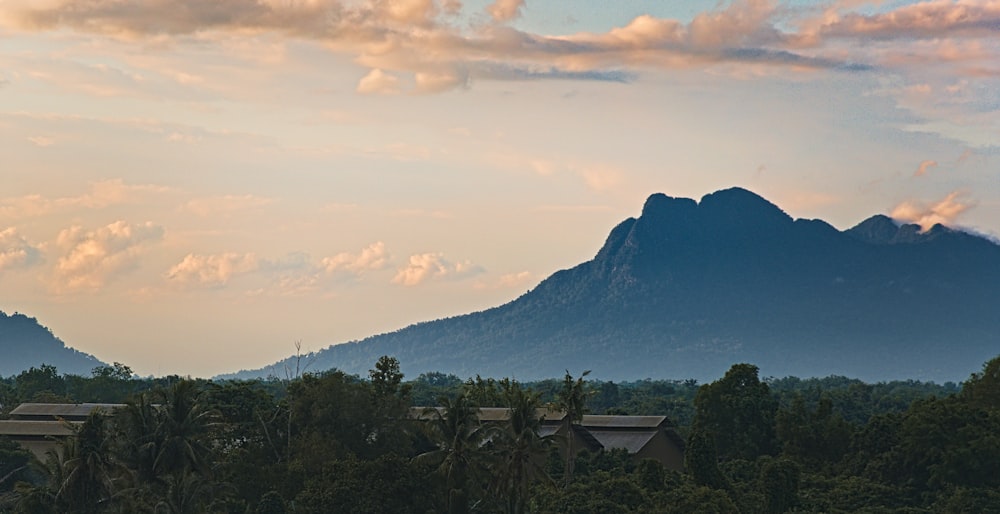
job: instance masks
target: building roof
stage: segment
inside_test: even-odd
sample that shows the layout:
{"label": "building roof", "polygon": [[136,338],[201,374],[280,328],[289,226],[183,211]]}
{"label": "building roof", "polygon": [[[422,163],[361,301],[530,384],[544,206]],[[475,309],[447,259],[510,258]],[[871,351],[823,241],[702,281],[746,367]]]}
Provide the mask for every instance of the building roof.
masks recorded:
{"label": "building roof", "polygon": [[634,416],[612,415],[584,415],[581,424],[586,427],[609,428],[607,429],[620,428],[624,428],[635,429],[639,428],[648,429],[653,429],[661,427],[665,422],[669,427],[669,422],[665,416]]}
{"label": "building roof", "polygon": [[109,412],[125,405],[121,404],[99,403],[64,404],[50,403],[22,403],[10,412],[10,416],[14,418],[33,417],[51,417],[51,419],[77,417],[82,418],[87,416],[96,409],[101,409]]}
{"label": "building roof", "polygon": [[[483,422],[492,422],[505,421],[509,419],[509,409],[505,408],[479,408],[479,420]],[[540,408],[536,410],[536,416],[545,423],[559,422],[565,417],[565,413],[544,408]],[[427,413],[427,407],[412,407],[410,410],[412,417],[423,420],[430,419],[433,415]],[[432,407],[432,409],[443,415],[445,410],[441,407]]]}
{"label": "building roof", "polygon": [[71,426],[78,423],[71,422],[35,421],[15,420],[0,420],[0,435],[14,437],[37,436],[68,436],[74,433]]}
{"label": "building roof", "polygon": [[637,453],[656,436],[657,431],[633,431],[611,430],[588,429],[588,432],[607,449],[620,448],[624,448],[631,454]]}

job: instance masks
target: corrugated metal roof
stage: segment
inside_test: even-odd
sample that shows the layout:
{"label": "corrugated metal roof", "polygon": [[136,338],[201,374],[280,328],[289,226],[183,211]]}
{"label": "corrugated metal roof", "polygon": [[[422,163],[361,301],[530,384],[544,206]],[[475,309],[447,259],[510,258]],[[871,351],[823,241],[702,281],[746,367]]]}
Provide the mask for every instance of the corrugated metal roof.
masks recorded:
{"label": "corrugated metal roof", "polygon": [[117,408],[125,406],[122,404],[98,403],[65,404],[45,403],[23,403],[10,412],[11,417],[24,417],[29,416],[33,417],[46,416],[50,416],[54,419],[60,417],[64,418],[73,417],[87,417],[94,409],[102,409],[109,412]]}
{"label": "corrugated metal roof", "polygon": [[655,431],[629,431],[588,429],[588,432],[607,449],[618,448],[625,448],[631,455],[638,452],[658,433]]}
{"label": "corrugated metal roof", "polygon": [[[20,436],[68,436],[73,434],[72,429],[63,422],[49,421],[0,420],[0,435],[15,437]],[[72,425],[78,423],[68,422]]]}
{"label": "corrugated metal roof", "polygon": [[584,415],[581,424],[586,427],[615,428],[645,428],[652,429],[660,426],[668,419],[664,416],[631,416],[609,415]]}
{"label": "corrugated metal roof", "polygon": [[[479,419],[483,422],[492,422],[505,421],[509,419],[509,409],[505,408],[481,408],[479,411]],[[547,424],[560,421],[564,418],[565,413],[558,411],[554,411],[544,408],[540,408],[536,410],[536,416],[543,418],[543,422]],[[427,407],[411,407],[410,412],[412,417],[419,419],[431,419],[434,415],[431,413],[425,414]],[[445,410],[439,406],[432,409],[443,415]]]}

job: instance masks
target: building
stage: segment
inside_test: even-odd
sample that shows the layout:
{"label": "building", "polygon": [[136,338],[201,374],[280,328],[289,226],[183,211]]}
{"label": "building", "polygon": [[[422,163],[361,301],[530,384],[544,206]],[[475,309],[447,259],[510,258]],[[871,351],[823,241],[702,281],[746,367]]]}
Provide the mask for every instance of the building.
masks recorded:
{"label": "building", "polygon": [[[602,450],[619,448],[627,451],[635,460],[650,459],[656,460],[669,469],[682,471],[684,467],[684,442],[674,429],[672,424],[666,416],[629,416],[585,415],[580,423],[571,425],[573,436],[573,447],[577,453],[585,450],[594,454]],[[540,422],[539,436],[553,435],[564,441],[568,429],[565,420],[565,413],[542,408],[537,411]],[[480,408],[480,422],[502,423],[509,418],[509,410],[505,408]],[[413,407],[410,414],[416,419],[428,420],[433,415],[426,408]],[[440,408],[435,408],[439,413],[444,414]]]}
{"label": "building", "polygon": [[95,411],[111,412],[122,404],[104,404],[94,403],[72,404],[23,403],[9,413],[10,419],[0,421],[0,436],[5,436],[16,442],[40,459],[44,460],[48,451],[60,451],[60,441],[75,433],[76,427],[83,423],[90,414]]}

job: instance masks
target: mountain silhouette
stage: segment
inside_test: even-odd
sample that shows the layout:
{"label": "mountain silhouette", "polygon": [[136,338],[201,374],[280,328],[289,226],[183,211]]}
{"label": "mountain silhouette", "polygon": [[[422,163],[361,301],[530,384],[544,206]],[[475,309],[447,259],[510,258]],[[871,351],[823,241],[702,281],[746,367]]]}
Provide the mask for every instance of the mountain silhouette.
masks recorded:
{"label": "mountain silhouette", "polygon": [[[835,374],[870,380],[905,378],[942,381],[961,381],[1000,351],[1000,246],[987,239],[937,224],[925,233],[918,225],[900,224],[885,216],[874,216],[843,232],[820,220],[793,219],[772,203],[745,189],[733,188],[706,195],[700,201],[657,194],[648,197],[639,218],[629,218],[615,226],[593,260],[555,273],[517,300],[489,310],[413,325],[394,332],[333,346],[305,357],[312,372],[333,368],[364,375],[381,354],[395,356],[410,376],[427,371],[531,379],[561,376],[565,370],[593,369],[595,377],[607,379],[676,378],[715,379],[736,362],[755,363],[765,376],[824,376]],[[290,359],[258,370],[244,371],[221,378],[282,377]]]}
{"label": "mountain silhouette", "polygon": [[107,365],[92,356],[68,347],[47,328],[39,324],[37,320],[20,313],[8,315],[0,310],[0,377],[15,375],[32,367],[38,367],[43,364],[54,365],[60,373],[90,376],[93,368]]}

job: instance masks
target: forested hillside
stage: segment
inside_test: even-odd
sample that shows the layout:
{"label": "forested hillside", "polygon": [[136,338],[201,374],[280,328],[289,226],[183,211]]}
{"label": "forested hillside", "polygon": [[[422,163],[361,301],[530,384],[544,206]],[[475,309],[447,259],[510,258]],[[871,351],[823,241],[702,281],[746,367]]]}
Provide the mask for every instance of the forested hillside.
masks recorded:
{"label": "forested hillside", "polygon": [[43,363],[56,366],[63,372],[77,374],[88,374],[93,368],[105,364],[92,356],[68,347],[47,328],[38,323],[37,319],[18,313],[10,315],[0,311],[0,376],[15,374],[34,366],[39,366]]}
{"label": "forested hillside", "polygon": [[[5,413],[20,401],[128,402],[111,416],[92,415],[63,446],[63,454],[42,462],[0,437],[0,511],[40,513],[57,512],[379,513],[478,512],[590,513],[995,512],[1000,509],[1000,356],[960,385],[907,381],[870,383],[834,376],[823,379],[761,379],[756,365],[738,363],[713,382],[651,380],[623,383],[589,381],[585,372],[531,383],[428,373],[406,382],[395,359],[382,356],[365,377],[330,371],[285,380],[218,382],[170,377],[153,380],[136,379],[123,364],[95,369],[91,377],[63,376],[47,365],[0,381],[0,399]],[[667,414],[686,441],[686,471],[670,471],[653,460],[636,461],[620,450],[578,455],[569,467],[559,452],[562,440],[541,436],[535,408],[549,403],[564,408],[578,403],[591,413]],[[509,420],[490,424],[477,420],[480,405],[510,408]],[[408,415],[412,405],[442,405],[441,416],[417,422]]]}

